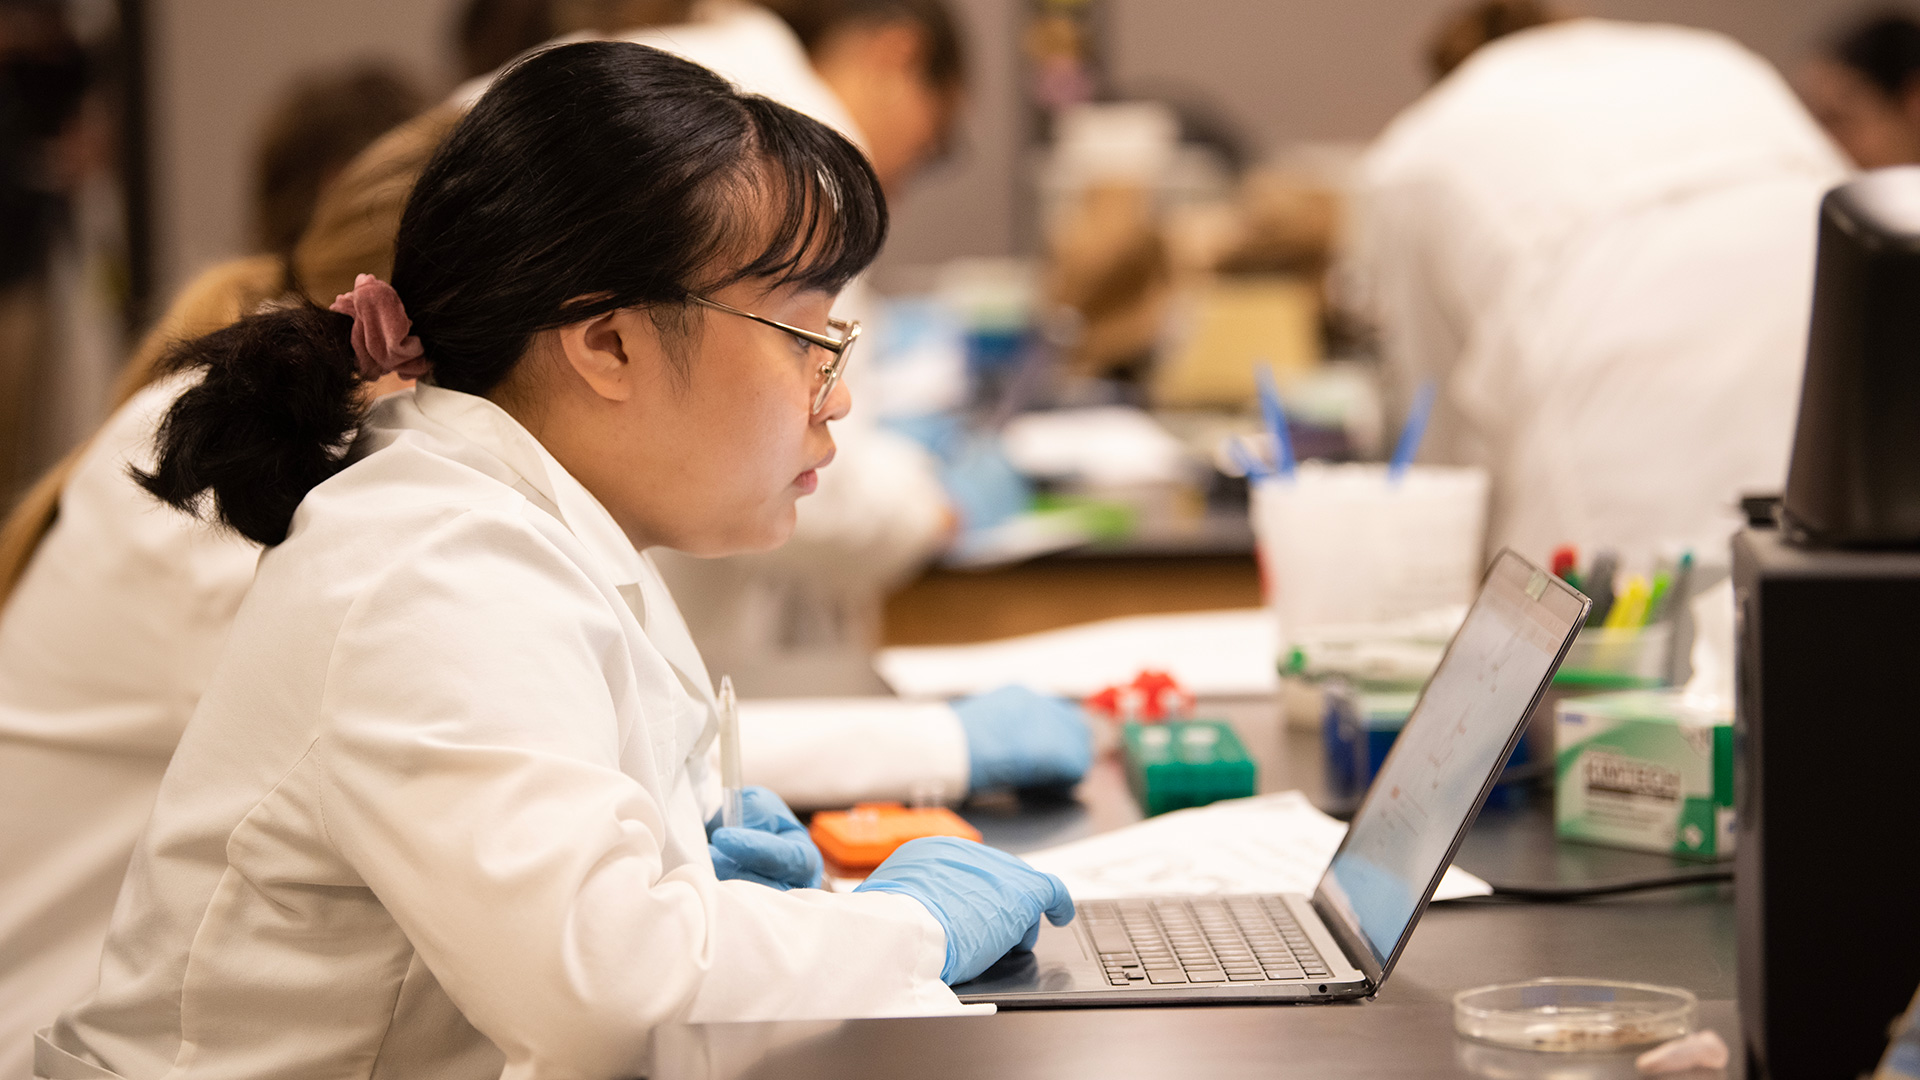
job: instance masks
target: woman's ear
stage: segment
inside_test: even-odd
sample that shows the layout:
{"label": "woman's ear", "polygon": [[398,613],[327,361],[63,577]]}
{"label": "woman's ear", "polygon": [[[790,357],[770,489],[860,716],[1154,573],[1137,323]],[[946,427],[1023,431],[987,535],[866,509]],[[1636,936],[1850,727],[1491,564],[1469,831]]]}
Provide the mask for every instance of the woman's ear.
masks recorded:
{"label": "woman's ear", "polygon": [[605,400],[623,402],[633,398],[641,385],[656,380],[666,359],[657,327],[644,311],[625,307],[565,326],[557,331],[559,349],[566,363],[594,393]]}

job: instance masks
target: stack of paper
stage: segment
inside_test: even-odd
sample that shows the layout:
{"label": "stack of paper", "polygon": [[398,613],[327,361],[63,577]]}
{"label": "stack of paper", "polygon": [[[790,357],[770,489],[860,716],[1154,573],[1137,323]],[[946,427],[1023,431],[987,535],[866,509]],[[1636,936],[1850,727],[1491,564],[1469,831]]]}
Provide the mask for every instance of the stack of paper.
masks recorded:
{"label": "stack of paper", "polygon": [[1062,629],[971,645],[896,647],[881,650],[875,663],[882,678],[902,697],[941,698],[980,692],[1016,682],[1041,691],[1079,698],[1111,685],[1131,682],[1143,668],[1169,672],[1189,690],[1202,697],[1260,696],[1276,692],[1278,636],[1272,614],[1259,608],[1108,619]]}
{"label": "stack of paper", "polygon": [[[1347,826],[1317,809],[1297,790],[1168,813],[1131,826],[1022,856],[1034,867],[1061,876],[1076,900],[1135,896],[1289,892],[1311,894],[1345,834]],[[1491,894],[1491,887],[1484,881],[1456,867],[1447,870],[1434,896],[1435,901]]]}

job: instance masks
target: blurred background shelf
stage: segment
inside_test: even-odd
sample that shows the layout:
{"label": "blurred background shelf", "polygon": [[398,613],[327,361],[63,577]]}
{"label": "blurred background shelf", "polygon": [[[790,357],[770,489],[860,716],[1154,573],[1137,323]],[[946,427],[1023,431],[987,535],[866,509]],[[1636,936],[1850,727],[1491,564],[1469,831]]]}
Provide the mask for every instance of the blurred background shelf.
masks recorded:
{"label": "blurred background shelf", "polygon": [[975,642],[1045,630],[1115,616],[1256,607],[1261,603],[1258,568],[1250,552],[1153,557],[1140,554],[1058,555],[1016,565],[984,570],[933,570],[890,597],[885,606],[884,645],[919,645]]}

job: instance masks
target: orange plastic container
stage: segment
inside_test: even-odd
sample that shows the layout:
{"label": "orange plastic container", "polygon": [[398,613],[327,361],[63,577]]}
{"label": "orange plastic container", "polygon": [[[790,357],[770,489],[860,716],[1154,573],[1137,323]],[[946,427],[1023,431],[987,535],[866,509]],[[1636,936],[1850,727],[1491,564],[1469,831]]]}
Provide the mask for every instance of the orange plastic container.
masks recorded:
{"label": "orange plastic container", "polygon": [[846,811],[824,811],[813,814],[809,833],[836,876],[861,876],[876,867],[906,841],[926,836],[951,836],[980,841],[980,832],[946,807],[908,808],[896,802],[861,803]]}

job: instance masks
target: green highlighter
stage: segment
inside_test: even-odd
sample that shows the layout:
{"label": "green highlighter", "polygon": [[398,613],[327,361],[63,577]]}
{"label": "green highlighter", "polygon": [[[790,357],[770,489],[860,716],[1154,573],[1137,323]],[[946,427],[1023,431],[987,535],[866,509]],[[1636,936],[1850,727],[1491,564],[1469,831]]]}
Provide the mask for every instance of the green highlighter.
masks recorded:
{"label": "green highlighter", "polygon": [[1220,720],[1195,720],[1145,724],[1131,721],[1122,726],[1123,744],[1130,786],[1147,817],[1178,809],[1201,806],[1220,800],[1251,796],[1256,792],[1257,767],[1229,725]]}

